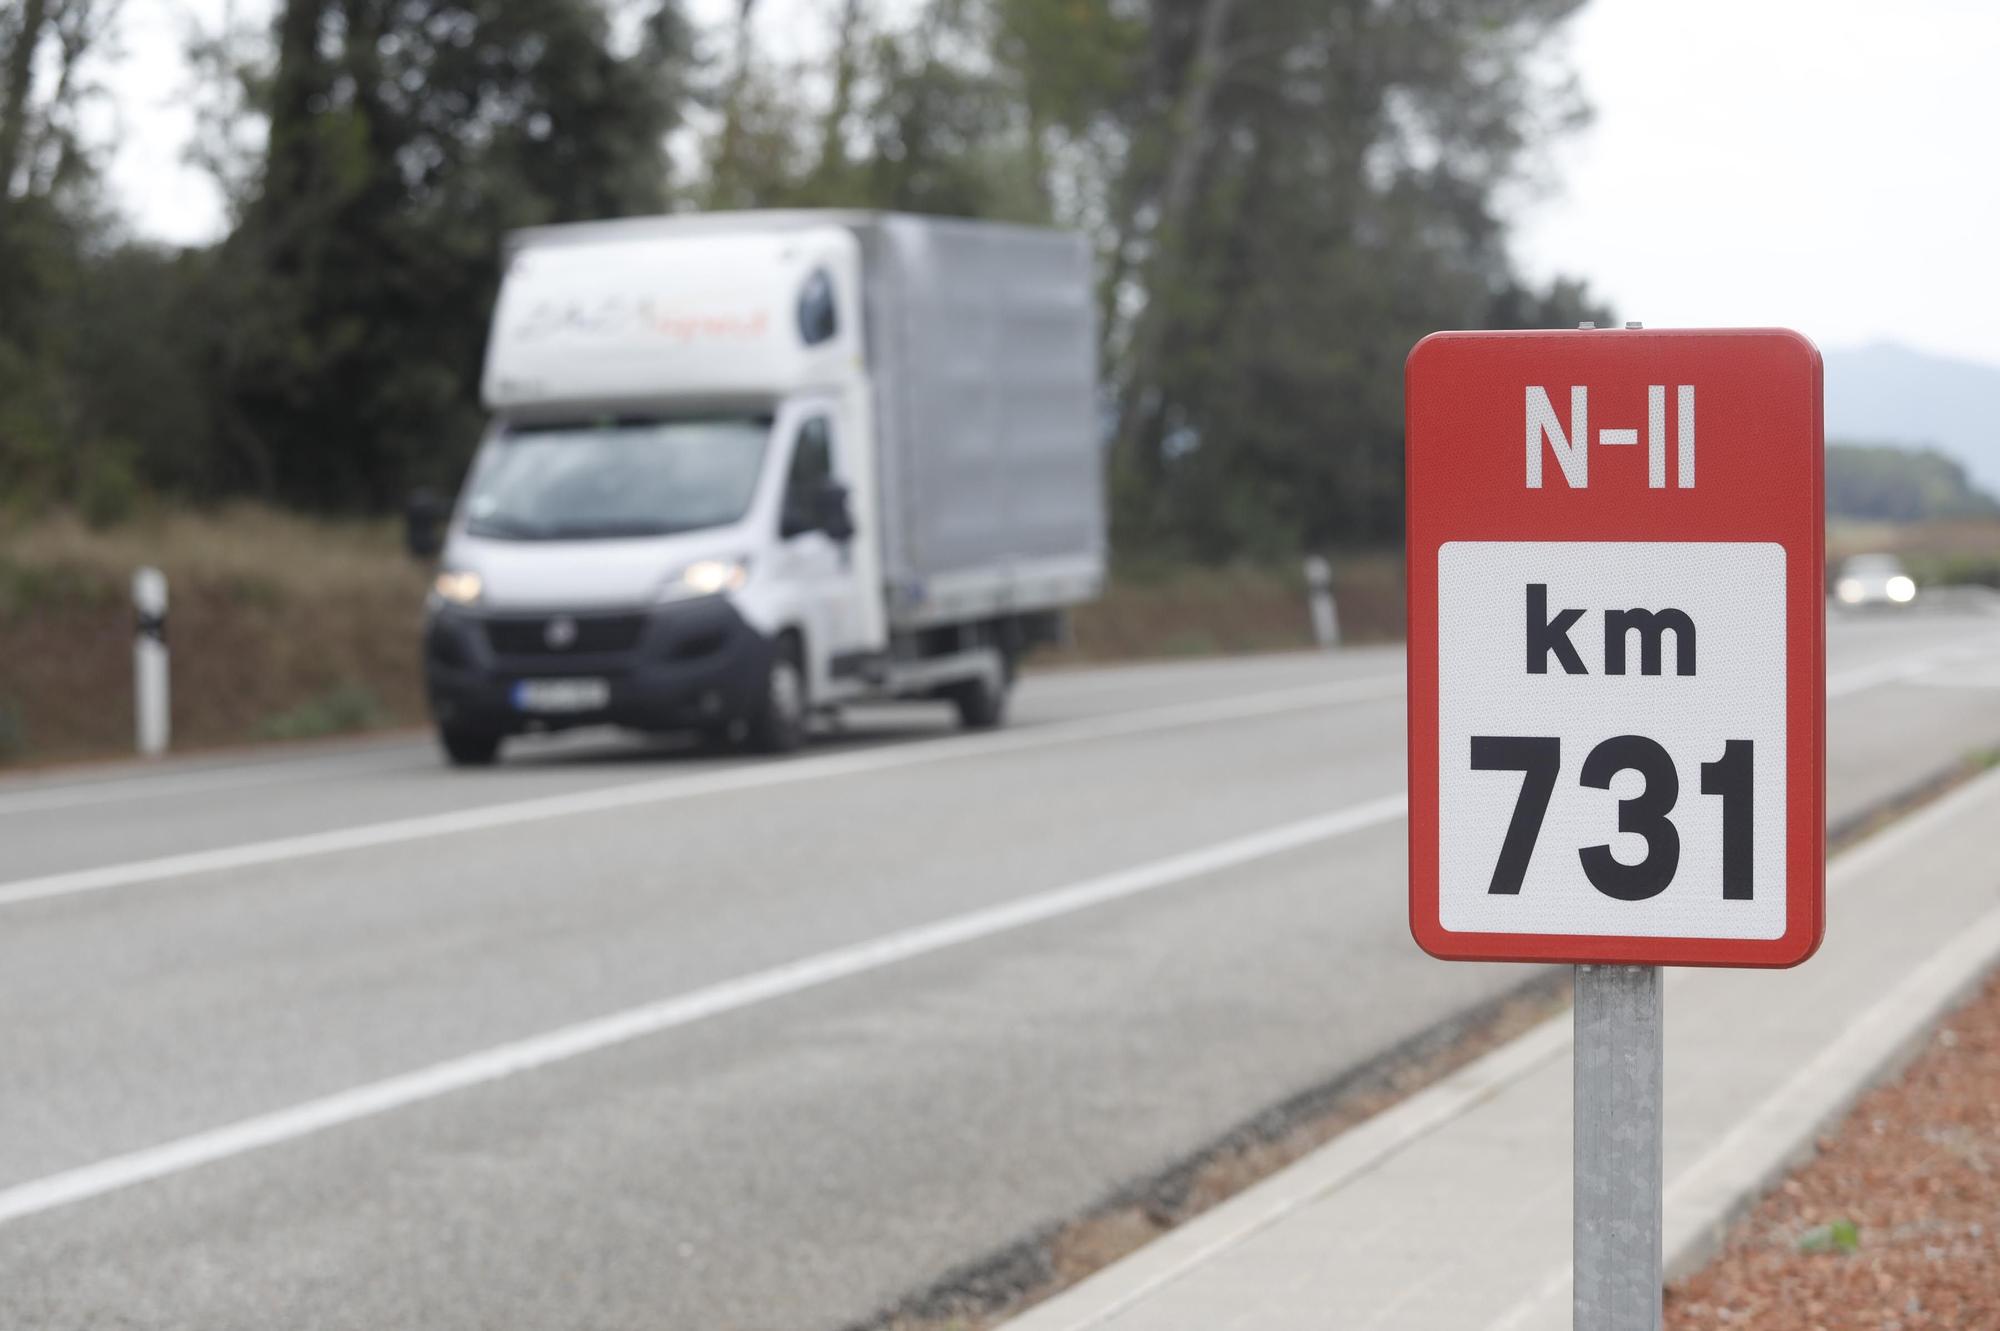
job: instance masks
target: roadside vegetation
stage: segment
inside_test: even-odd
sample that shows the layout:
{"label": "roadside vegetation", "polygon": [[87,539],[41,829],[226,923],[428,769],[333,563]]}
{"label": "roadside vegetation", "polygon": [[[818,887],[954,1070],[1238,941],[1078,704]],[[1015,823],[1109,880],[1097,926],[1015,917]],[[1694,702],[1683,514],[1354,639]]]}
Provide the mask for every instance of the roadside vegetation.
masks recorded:
{"label": "roadside vegetation", "polygon": [[1932,520],[2000,518],[2000,501],[1976,487],[1961,463],[1934,449],[1882,444],[1834,443],[1827,447],[1825,487],[1827,511],[1836,518],[1904,524]]}
{"label": "roadside vegetation", "polygon": [[1897,555],[1920,586],[1975,585],[2000,589],[2000,500],[1976,487],[1962,464],[1932,449],[1882,444],[1833,443],[1828,446],[1826,467],[1827,543],[1829,575],[1849,556],[1882,553]]}
{"label": "roadside vegetation", "polygon": [[1977,586],[2000,589],[2000,515],[1941,519],[1910,523],[1834,520],[1828,525],[1827,552],[1830,568],[1836,568],[1841,561],[1855,554],[1886,553],[1897,555],[1920,587]]}
{"label": "roadside vegetation", "polygon": [[[178,750],[416,726],[424,721],[416,626],[429,572],[404,554],[397,525],[385,520],[308,518],[246,503],[205,513],[168,508],[96,529],[72,514],[0,521],[0,764],[130,753],[133,744],[130,581],[133,570],[148,563],[165,570],[170,583],[169,644],[172,654],[174,746]],[[1209,567],[1162,563],[1118,572],[1107,595],[1074,615],[1072,642],[1039,655],[1030,666],[1302,648],[1312,639],[1300,568],[1240,561]],[[1336,557],[1336,590],[1344,634],[1353,641],[1397,639],[1403,626],[1400,558],[1392,552]]]}
{"label": "roadside vegetation", "polygon": [[130,745],[127,579],[138,564],[160,564],[172,580],[177,748],[417,722],[414,621],[423,576],[396,551],[390,519],[414,487],[455,488],[482,427],[477,385],[504,234],[522,226],[658,212],[786,206],[885,209],[1067,226],[1093,244],[1116,583],[1057,660],[1194,654],[1303,645],[1308,631],[1297,567],[1308,551],[1336,556],[1344,628],[1356,638],[1400,630],[1400,581],[1392,551],[1401,531],[1401,358],[1433,328],[1572,326],[1612,315],[1571,277],[1529,278],[1509,254],[1509,202],[1540,183],[1549,146],[1588,117],[1559,41],[1580,0],[1453,0],[1413,7],[1349,1],[845,0],[819,7],[822,42],[781,41],[755,0],[704,26],[686,0],[280,1],[249,24],[230,16],[190,36],[191,158],[210,172],[227,206],[223,234],[188,247],[137,236],[103,174],[113,144],[96,115],[123,35],[116,0],[26,0],[0,16],[0,758],[118,752]]}
{"label": "roadside vegetation", "polygon": [[1079,230],[1094,246],[1116,584],[1052,661],[1274,649],[1307,642],[1300,557],[1335,555],[1343,626],[1352,638],[1400,632],[1400,575],[1392,551],[1402,528],[1400,361],[1414,340],[1435,328],[1568,326],[1612,316],[1572,278],[1529,279],[1509,255],[1506,203],[1541,180],[1548,146],[1588,117],[1559,42],[1581,0],[1453,0],[1422,6],[1287,0],[1136,4],[1118,0],[845,0],[819,7],[824,42],[779,41],[755,0],[704,26],[686,0],[280,1],[250,24],[224,19],[190,35],[191,158],[209,171],[227,205],[224,233],[201,245],[163,246],[136,235],[103,177],[112,139],[91,129],[123,34],[116,0],[29,0],[0,17],[0,761],[121,752],[130,746],[128,576],[145,563],[171,577],[177,748],[418,722],[414,621],[423,575],[396,551],[390,519],[413,487],[455,488],[482,426],[476,386],[505,233],[521,226],[659,212],[787,206],[887,209],[1055,225]]}
{"label": "roadside vegetation", "polygon": [[419,721],[422,695],[416,671],[416,625],[427,574],[402,555],[391,523],[314,520],[240,504],[208,515],[171,510],[99,531],[68,515],[0,526],[0,763],[131,752],[133,742],[130,579],[135,568],[151,563],[167,573],[170,589],[168,640],[172,654],[175,749],[237,744],[264,738],[300,738]]}
{"label": "roadside vegetation", "polygon": [[[114,525],[93,526],[69,510],[37,517],[0,514],[0,766],[129,753],[132,745],[130,577],[141,565],[158,565],[170,578],[175,749],[183,750],[411,727],[425,722],[415,630],[429,571],[406,556],[395,520],[310,517],[243,501],[204,511],[154,502]],[[1037,654],[1028,668],[1309,648],[1313,641],[1299,561],[1240,558],[1205,565],[1182,559],[1128,557],[1119,560],[1106,595],[1073,614],[1070,642]],[[2000,588],[2000,517],[1969,517],[1916,523],[1834,521],[1827,533],[1830,565],[1856,552],[1896,552],[1922,585],[1977,584]],[[1380,548],[1331,552],[1342,639],[1348,643],[1399,641],[1404,628],[1401,551]]]}
{"label": "roadside vegetation", "polygon": [[0,505],[30,513],[58,504],[115,524],[158,496],[207,505],[243,498],[314,514],[385,515],[415,486],[454,487],[479,435],[478,374],[507,231],[531,225],[669,211],[815,206],[896,210],[1067,226],[1093,242],[1116,546],[1123,554],[1208,564],[1287,564],[1309,550],[1392,545],[1401,527],[1401,362],[1409,346],[1434,328],[1571,326],[1612,316],[1573,279],[1530,280],[1508,252],[1508,202],[1539,183],[1548,146],[1587,117],[1558,40],[1580,0],[1455,0],[1423,5],[1281,0],[1138,4],[1115,0],[847,0],[820,6],[825,42],[779,42],[754,0],[704,28],[684,0],[280,1],[267,21],[200,32],[189,99],[201,127],[192,149],[228,202],[227,232],[209,244],[168,248],[135,237],[102,186],[110,141],[84,133],[121,33],[113,0],[30,0],[0,23]]}

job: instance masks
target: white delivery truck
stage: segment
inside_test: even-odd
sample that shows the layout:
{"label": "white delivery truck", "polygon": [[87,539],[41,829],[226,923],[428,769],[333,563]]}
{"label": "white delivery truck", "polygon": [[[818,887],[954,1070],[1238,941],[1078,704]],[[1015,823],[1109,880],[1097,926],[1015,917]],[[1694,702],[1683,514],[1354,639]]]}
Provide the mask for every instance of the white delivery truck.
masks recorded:
{"label": "white delivery truck", "polygon": [[778,752],[801,744],[813,714],[865,699],[948,699],[969,728],[999,723],[1020,651],[1059,630],[1061,612],[1101,588],[1107,555],[1090,256],[1081,236],[1040,228],[887,214],[805,211],[700,215],[553,226],[512,235],[487,351],[482,392],[493,418],[444,533],[413,503],[411,546],[441,558],[423,629],[427,694],[448,756],[458,764],[490,763],[508,734],[586,724],[697,732]]}

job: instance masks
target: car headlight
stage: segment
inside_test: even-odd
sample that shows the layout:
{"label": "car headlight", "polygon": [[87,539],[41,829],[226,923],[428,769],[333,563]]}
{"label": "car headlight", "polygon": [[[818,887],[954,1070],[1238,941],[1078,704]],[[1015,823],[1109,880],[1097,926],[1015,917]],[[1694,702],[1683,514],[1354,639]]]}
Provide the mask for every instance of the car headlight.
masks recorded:
{"label": "car headlight", "polygon": [[1886,595],[1893,601],[1900,603],[1907,603],[1915,598],[1916,588],[1913,579],[1904,575],[1897,575],[1888,579],[1885,586]]}
{"label": "car headlight", "polygon": [[478,573],[466,570],[445,570],[439,572],[434,580],[432,591],[441,602],[461,606],[475,604],[483,593],[483,580]]}
{"label": "car headlight", "polygon": [[750,562],[745,558],[730,559],[706,559],[692,562],[667,579],[658,598],[662,603],[740,590],[748,580]]}
{"label": "car headlight", "polygon": [[1837,584],[1836,591],[1837,598],[1844,603],[1851,604],[1859,603],[1864,594],[1864,588],[1857,579],[1841,579]]}

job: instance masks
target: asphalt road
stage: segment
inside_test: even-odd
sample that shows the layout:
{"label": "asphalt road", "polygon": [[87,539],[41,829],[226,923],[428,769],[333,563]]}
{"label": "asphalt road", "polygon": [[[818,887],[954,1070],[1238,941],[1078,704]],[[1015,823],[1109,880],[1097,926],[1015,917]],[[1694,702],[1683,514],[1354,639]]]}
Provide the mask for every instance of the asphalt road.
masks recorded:
{"label": "asphalt road", "polygon": [[[1024,683],[1009,731],[961,738],[938,710],[857,714],[848,732],[791,761],[717,759],[596,737],[528,746],[495,772],[448,772],[425,745],[404,741],[0,782],[0,1327],[836,1329],[1185,1155],[1255,1114],[1520,981],[1517,968],[1431,962],[1405,933],[1401,654],[1387,649],[1043,675]],[[1830,817],[1839,820],[2000,735],[2000,617],[1971,608],[1835,621],[1830,632]]]}

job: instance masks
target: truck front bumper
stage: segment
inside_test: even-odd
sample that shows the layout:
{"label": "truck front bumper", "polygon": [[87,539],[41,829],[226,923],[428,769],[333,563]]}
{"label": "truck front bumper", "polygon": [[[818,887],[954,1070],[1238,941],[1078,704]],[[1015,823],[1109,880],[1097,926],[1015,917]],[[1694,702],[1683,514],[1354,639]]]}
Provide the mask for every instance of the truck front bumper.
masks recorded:
{"label": "truck front bumper", "polygon": [[[503,733],[610,724],[657,732],[717,725],[748,716],[762,695],[775,644],[747,623],[724,596],[711,596],[664,606],[624,612],[494,612],[445,606],[431,613],[424,631],[424,670],[430,710],[439,724]],[[602,694],[602,705],[538,710],[520,687],[525,681],[574,681]]]}

